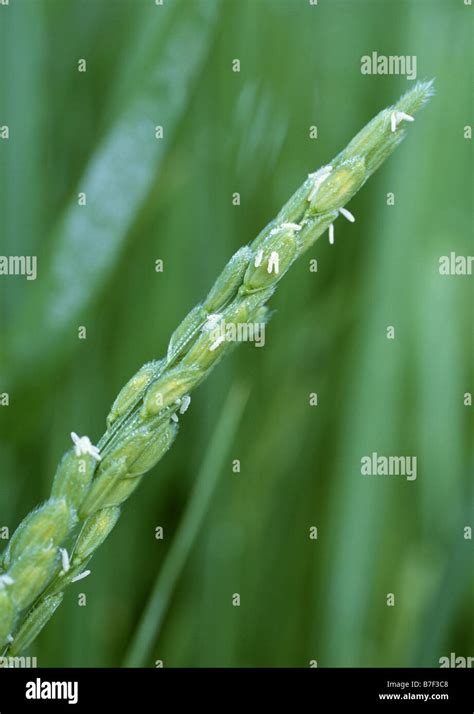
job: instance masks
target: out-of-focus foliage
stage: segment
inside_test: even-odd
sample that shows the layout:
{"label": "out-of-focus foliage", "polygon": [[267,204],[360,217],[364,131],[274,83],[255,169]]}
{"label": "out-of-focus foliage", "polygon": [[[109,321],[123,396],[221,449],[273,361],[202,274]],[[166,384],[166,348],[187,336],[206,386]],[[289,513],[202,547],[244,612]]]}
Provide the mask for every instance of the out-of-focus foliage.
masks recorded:
{"label": "out-of-focus foliage", "polygon": [[[0,142],[0,254],[38,256],[38,280],[0,277],[1,352],[0,393],[10,392],[10,406],[0,408],[0,525],[13,529],[26,512],[48,495],[56,463],[69,445],[70,430],[99,439],[110,403],[128,377],[145,361],[162,355],[173,328],[206,291],[231,253],[258,233],[307,174],[329,161],[368,120],[411,85],[404,76],[363,76],[359,67],[363,54],[416,55],[418,79],[436,77],[436,96],[415,122],[405,143],[350,204],[356,224],[337,222],[334,248],[323,237],[285,279],[275,298],[264,349],[241,346],[196,393],[176,444],[125,508],[117,528],[94,559],[90,578],[76,584],[32,650],[42,666],[114,666],[124,662],[156,579],[167,558],[198,474],[220,464],[209,451],[230,385],[244,381],[251,392],[239,428],[224,432],[226,454],[213,497],[164,612],[154,619],[153,649],[140,664],[174,666],[307,666],[312,659],[322,666],[436,666],[443,655],[474,656],[473,595],[473,541],[464,537],[464,528],[474,526],[472,412],[462,397],[473,390],[473,333],[472,276],[440,276],[437,263],[441,255],[472,253],[472,150],[463,128],[472,122],[472,12],[461,2],[337,0],[312,6],[305,0],[167,0],[159,7],[150,0],[21,0],[0,9],[1,125],[9,124],[10,140]],[[417,478],[360,475],[360,457],[373,453],[418,456]],[[88,191],[86,207],[74,207],[79,191]],[[155,126],[164,126],[164,140],[155,140]],[[309,272],[309,259],[318,258],[318,272]],[[78,339],[78,326],[87,327],[87,340]],[[87,594],[87,606],[78,606],[78,592]],[[87,59],[87,72],[77,72],[80,58]],[[311,392],[318,393],[318,406],[308,406]],[[395,326],[395,340],[386,339],[387,326]],[[318,527],[318,540],[308,538],[311,526]],[[155,260],[164,260],[164,272],[155,272]],[[395,594],[395,607],[387,607],[387,593]],[[309,138],[310,126],[318,126],[318,139]],[[240,593],[241,607],[232,606],[233,594]],[[240,59],[240,72],[231,71],[233,59]],[[387,193],[395,193],[395,205],[387,206]],[[164,528],[164,540],[154,538],[158,526]]]}

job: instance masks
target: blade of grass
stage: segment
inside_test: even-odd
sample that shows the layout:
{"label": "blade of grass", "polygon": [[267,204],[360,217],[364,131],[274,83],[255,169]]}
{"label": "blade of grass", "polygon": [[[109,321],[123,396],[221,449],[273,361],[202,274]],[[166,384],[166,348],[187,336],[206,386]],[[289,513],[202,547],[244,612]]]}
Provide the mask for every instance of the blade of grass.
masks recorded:
{"label": "blade of grass", "polygon": [[227,399],[218,420],[218,424],[208,448],[178,530],[169,551],[163,566],[158,574],[146,606],[124,660],[124,666],[129,667],[145,666],[151,647],[159,634],[176,585],[197,537],[212,499],[229,448],[240,422],[248,397],[248,390],[239,386],[234,386]]}
{"label": "blade of grass", "polygon": [[[9,20],[0,24],[0,61],[2,68],[14,68],[14,71],[2,71],[0,82],[0,94],[4,121],[10,125],[11,136],[9,141],[1,141],[0,184],[0,214],[2,218],[1,253],[15,255],[18,251],[18,237],[21,236],[21,250],[28,255],[37,254],[39,238],[37,227],[41,225],[44,184],[41,180],[42,165],[41,146],[44,134],[45,116],[44,108],[48,103],[48,88],[41,82],[45,72],[44,61],[44,43],[46,34],[43,8],[37,3],[28,3],[22,8],[12,4],[9,10]],[[26,295],[19,281],[2,282],[1,307],[3,319],[11,319],[14,308]],[[18,53],[18,47],[28,47],[29,51]],[[33,125],[36,131],[31,131]]]}
{"label": "blade of grass", "polygon": [[[154,60],[142,81],[140,91],[136,93],[104,137],[77,186],[77,191],[86,194],[88,204],[80,206],[75,193],[55,231],[50,258],[44,273],[39,272],[40,283],[36,297],[17,318],[15,328],[4,341],[9,348],[5,366],[9,385],[29,372],[28,366],[35,363],[35,372],[72,343],[73,326],[80,324],[80,316],[93,303],[116,264],[129,231],[154,181],[163,159],[170,146],[174,131],[188,105],[188,100],[207,53],[217,13],[218,0],[188,4],[186,13],[180,13],[164,43],[156,45]],[[156,125],[164,126],[163,139],[155,139]],[[150,23],[160,24],[159,11],[150,16]]]}

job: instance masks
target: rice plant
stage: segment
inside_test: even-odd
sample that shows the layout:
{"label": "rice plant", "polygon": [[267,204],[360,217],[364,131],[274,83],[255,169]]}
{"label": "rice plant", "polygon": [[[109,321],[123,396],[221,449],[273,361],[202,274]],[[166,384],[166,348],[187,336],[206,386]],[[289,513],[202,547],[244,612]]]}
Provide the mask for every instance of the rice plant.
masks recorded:
{"label": "rice plant", "polygon": [[[95,551],[107,537],[119,518],[121,505],[139,485],[143,476],[160,461],[177,436],[179,417],[187,411],[191,400],[190,393],[206,378],[223,356],[234,348],[239,327],[265,323],[269,316],[267,305],[278,283],[293,263],[328,229],[330,242],[334,243],[334,223],[340,215],[355,220],[345,206],[407,134],[402,122],[413,121],[413,116],[432,94],[432,83],[419,83],[394,105],[382,111],[366,125],[334,160],[309,176],[283,207],[274,220],[265,227],[250,245],[239,250],[230,260],[204,300],[191,310],[172,335],[165,358],[145,364],[127,383],[114,402],[107,418],[107,431],[95,447],[89,437],[71,433],[73,447],[65,455],[56,472],[50,499],[26,517],[14,533],[1,561],[0,645],[8,644],[8,652],[14,656],[30,644],[59,605],[66,587],[89,574],[86,568]],[[74,542],[71,537],[79,523],[83,526]]]}
{"label": "rice plant", "polygon": [[[84,523],[78,521],[54,552],[54,576],[8,631],[43,666],[157,666],[308,667],[438,666],[443,657],[473,655],[472,452],[472,276],[440,274],[439,259],[472,254],[472,111],[468,69],[472,64],[472,8],[466,3],[352,1],[234,0],[96,1],[13,0],[0,7],[0,217],[0,552],[29,511],[52,498],[52,482],[60,458],[92,460],[92,484],[105,465],[104,420],[121,386],[134,371],[167,353],[170,334],[210,288],[231,256],[266,225],[311,170],[331,165],[340,148],[376,113],[425,77],[436,77],[436,99],[414,122],[390,114],[386,134],[409,133],[403,146],[343,208],[356,219],[342,213],[292,265],[265,307],[272,311],[269,323],[243,323],[240,328],[265,326],[263,349],[223,342],[211,353],[226,352],[217,369],[192,394],[191,406],[178,419],[179,434],[165,456],[134,491],[131,501],[111,508],[91,539],[121,511],[113,532],[86,563],[89,544],[83,543],[85,578],[56,591],[60,570],[74,578],[74,547]],[[417,480],[360,475],[360,457],[373,452],[418,456]],[[364,60],[409,54],[411,74],[367,74]],[[37,280],[1,274],[4,257],[37,255]],[[97,445],[102,459],[74,452]],[[214,342],[227,334],[214,317],[214,328]],[[0,600],[10,607],[8,578]],[[303,228],[286,239],[299,241]]]}

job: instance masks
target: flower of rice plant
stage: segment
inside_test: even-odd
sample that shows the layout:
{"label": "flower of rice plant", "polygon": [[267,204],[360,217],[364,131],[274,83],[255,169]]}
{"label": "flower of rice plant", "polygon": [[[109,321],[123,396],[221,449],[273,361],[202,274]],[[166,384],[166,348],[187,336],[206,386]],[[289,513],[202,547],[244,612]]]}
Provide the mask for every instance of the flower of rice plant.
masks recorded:
{"label": "flower of rice plant", "polygon": [[166,356],[162,359],[145,364],[121,390],[108,415],[106,432],[95,447],[87,436],[71,435],[73,446],[64,456],[57,469],[49,499],[29,514],[17,528],[0,560],[0,646],[11,655],[18,654],[32,642],[60,604],[66,587],[89,573],[87,566],[94,553],[109,534],[119,518],[121,505],[139,485],[144,475],[162,458],[177,436],[180,417],[189,406],[191,393],[235,345],[225,337],[219,326],[265,323],[269,316],[268,302],[281,279],[294,262],[328,229],[330,243],[334,242],[334,224],[339,215],[354,220],[346,205],[404,138],[407,124],[432,94],[432,82],[417,84],[393,106],[383,110],[365,126],[335,159],[309,176],[270,223],[263,229],[251,244],[240,249],[230,260],[204,300],[189,313],[171,336]]}

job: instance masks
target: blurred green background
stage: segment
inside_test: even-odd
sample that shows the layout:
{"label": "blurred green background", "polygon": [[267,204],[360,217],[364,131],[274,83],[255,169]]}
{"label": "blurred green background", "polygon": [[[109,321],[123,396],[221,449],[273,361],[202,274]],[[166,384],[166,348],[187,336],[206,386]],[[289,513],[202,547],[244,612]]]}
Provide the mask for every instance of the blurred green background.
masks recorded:
{"label": "blurred green background", "polygon": [[[1,255],[38,255],[38,280],[0,277],[1,342],[0,391],[10,393],[10,406],[0,408],[0,524],[13,530],[22,517],[49,494],[55,466],[70,443],[70,430],[99,440],[109,406],[125,381],[146,361],[164,354],[171,331],[207,290],[232,252],[255,236],[309,173],[330,160],[373,115],[413,85],[404,76],[362,76],[359,62],[365,54],[416,55],[418,79],[436,78],[436,96],[410,127],[409,137],[349,205],[358,222],[337,221],[335,247],[324,236],[279,285],[263,349],[242,345],[195,394],[174,447],[125,506],[118,525],[92,562],[92,576],[68,589],[64,603],[30,651],[42,666],[156,666],[293,666],[436,666],[443,655],[474,656],[473,541],[464,537],[464,527],[474,527],[472,408],[463,404],[464,393],[473,391],[473,329],[472,276],[440,276],[437,263],[441,255],[472,253],[473,203],[471,141],[464,139],[464,126],[472,124],[472,9],[460,0],[350,1],[265,0],[141,0],[18,0],[0,8],[1,62],[0,124],[10,126],[10,139],[1,141]],[[360,476],[360,458],[372,453],[418,456],[418,478]],[[194,515],[182,529],[182,516],[191,503]],[[388,325],[396,326],[396,340],[385,338]],[[87,193],[87,206],[76,205],[80,191]],[[308,406],[311,392],[318,393],[318,407]],[[87,340],[78,339],[78,326],[87,327]],[[395,192],[395,206],[387,206],[386,193]],[[311,258],[319,260],[317,274],[308,269]],[[395,593],[395,607],[387,607],[387,593]],[[78,606],[78,593],[86,593],[87,606]],[[308,537],[311,526],[319,528],[317,541]],[[87,72],[77,71],[80,58],[87,60]],[[308,138],[311,125],[318,127],[318,139]],[[154,538],[157,526],[164,527],[164,540]],[[163,126],[163,139],[155,140],[155,126]],[[164,260],[164,272],[155,272],[155,260]],[[233,473],[233,459],[241,460],[241,473]],[[149,597],[161,572],[157,598]],[[240,192],[241,206],[232,205],[233,193]],[[240,59],[240,72],[232,72],[232,60]],[[178,533],[182,549],[171,545]]]}

